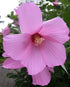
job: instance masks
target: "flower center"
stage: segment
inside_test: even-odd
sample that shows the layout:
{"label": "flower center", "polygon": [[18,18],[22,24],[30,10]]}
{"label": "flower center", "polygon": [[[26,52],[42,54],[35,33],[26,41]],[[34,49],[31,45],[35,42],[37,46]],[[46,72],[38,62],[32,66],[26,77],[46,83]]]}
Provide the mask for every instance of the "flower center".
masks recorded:
{"label": "flower center", "polygon": [[35,45],[36,46],[41,45],[44,39],[40,34],[36,33],[37,34],[32,35],[31,39],[32,37],[32,41]]}

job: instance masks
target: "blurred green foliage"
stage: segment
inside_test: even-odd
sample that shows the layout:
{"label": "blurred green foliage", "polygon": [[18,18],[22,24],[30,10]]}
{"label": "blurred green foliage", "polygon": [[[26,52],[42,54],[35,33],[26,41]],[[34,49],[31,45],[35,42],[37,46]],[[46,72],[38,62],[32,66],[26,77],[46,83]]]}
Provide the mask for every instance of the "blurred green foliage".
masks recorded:
{"label": "blurred green foliage", "polygon": [[[58,16],[63,18],[65,22],[65,21],[70,29],[70,20],[69,19],[70,19],[70,4],[68,0],[58,0],[61,1],[61,4],[58,4],[56,7],[55,5],[49,5],[49,3],[44,3],[44,1],[42,0],[42,2],[39,3],[39,6],[41,10],[43,15],[43,19],[45,21],[48,20]],[[52,1],[52,4],[54,0],[49,0],[49,1]],[[43,4],[41,5],[41,4]],[[48,0],[47,0],[48,1]],[[43,3],[44,3],[44,4]],[[47,10],[47,11],[46,10]]]}
{"label": "blurred green foliage", "polygon": [[14,15],[14,11],[11,12],[11,13],[6,16],[13,20],[18,21],[18,19],[17,15]]}
{"label": "blurred green foliage", "polygon": [[3,36],[1,32],[0,35],[0,65],[3,61],[2,53],[4,52],[3,49],[2,43],[3,41]]}
{"label": "blurred green foliage", "polygon": [[[16,70],[13,70],[17,73],[8,73],[7,76],[8,78],[12,78],[15,79],[15,86],[17,87],[70,87],[70,39],[68,42],[64,44],[66,48],[67,58],[65,65],[66,68],[69,74],[66,73],[61,66],[57,67],[54,68],[55,73],[53,73],[55,74],[51,73],[52,79],[51,77],[51,82],[46,86],[40,86],[38,85],[34,86],[32,83],[32,77],[28,75],[26,68],[22,68],[20,71]],[[57,5],[58,6],[52,5],[48,5],[50,4],[46,2],[45,4],[43,0],[37,5],[40,7],[40,8],[42,12],[43,18],[44,21],[54,18],[54,17],[58,17],[58,16],[62,18],[63,18],[63,19],[67,24],[67,25],[70,29],[70,0],[58,0],[62,3]],[[20,33],[20,29],[18,23],[17,24],[18,19],[18,16],[13,13],[15,12],[12,12],[8,15],[6,16],[13,20],[13,22],[8,25],[11,30],[11,34],[14,33]],[[4,53],[3,52],[2,39],[2,37],[3,37],[1,34],[0,39],[0,54]],[[47,0],[45,1],[50,1],[52,3],[56,0]],[[1,54],[0,57],[1,60],[3,58]],[[16,21],[16,25],[15,23]]]}

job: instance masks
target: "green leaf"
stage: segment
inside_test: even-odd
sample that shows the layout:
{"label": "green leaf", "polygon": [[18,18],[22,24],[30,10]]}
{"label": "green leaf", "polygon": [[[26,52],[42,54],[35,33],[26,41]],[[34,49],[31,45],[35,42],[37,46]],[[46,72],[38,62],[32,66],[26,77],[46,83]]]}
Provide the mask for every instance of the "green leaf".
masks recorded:
{"label": "green leaf", "polygon": [[17,78],[17,75],[13,73],[8,73],[7,76],[9,78]]}

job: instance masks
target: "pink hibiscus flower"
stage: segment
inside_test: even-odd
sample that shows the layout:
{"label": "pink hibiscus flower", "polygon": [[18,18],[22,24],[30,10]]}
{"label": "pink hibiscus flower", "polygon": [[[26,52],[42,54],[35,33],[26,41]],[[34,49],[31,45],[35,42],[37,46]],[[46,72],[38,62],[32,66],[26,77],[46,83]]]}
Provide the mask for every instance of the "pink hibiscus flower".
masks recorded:
{"label": "pink hibiscus flower", "polygon": [[19,61],[21,61],[21,64],[25,66],[26,68],[27,66],[28,72],[31,75],[35,75],[43,71],[47,64],[48,67],[52,67],[62,65],[65,63],[66,58],[66,54],[65,47],[63,45],[65,42],[69,40],[69,35],[68,37],[69,31],[69,30],[65,22],[59,17],[54,18],[45,22],[42,22],[42,15],[40,9],[39,7],[38,9],[38,6],[32,3],[23,3],[23,4],[19,6],[16,10],[16,12],[18,16],[19,22],[21,33],[21,34],[8,35],[3,38],[3,44],[4,50],[7,54],[8,55],[14,60]]}
{"label": "pink hibiscus flower", "polygon": [[5,36],[7,35],[11,32],[10,31],[9,27],[5,27],[7,28],[3,29],[2,33],[4,37]]}
{"label": "pink hibiscus flower", "polygon": [[[42,85],[42,86],[46,85],[50,82],[51,78],[51,75],[49,71],[52,71],[54,74],[54,72],[53,68],[51,68],[45,67],[41,72],[35,75],[32,75],[32,77],[33,81],[32,81],[34,85]],[[10,69],[14,69],[23,68],[24,67],[21,63],[21,61],[15,60],[14,61],[11,57],[10,59],[6,53],[3,53],[3,57],[8,57],[4,62],[2,66],[4,68]]]}
{"label": "pink hibiscus flower", "polygon": [[55,0],[55,2],[53,2],[53,5],[56,6],[59,4],[57,2],[60,0]]}

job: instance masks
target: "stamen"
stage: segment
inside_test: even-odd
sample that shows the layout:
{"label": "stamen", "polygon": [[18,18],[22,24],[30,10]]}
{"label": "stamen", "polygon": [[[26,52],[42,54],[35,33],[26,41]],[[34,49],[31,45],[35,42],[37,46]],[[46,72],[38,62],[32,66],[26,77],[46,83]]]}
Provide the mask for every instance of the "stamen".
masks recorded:
{"label": "stamen", "polygon": [[41,45],[44,39],[45,38],[36,38],[35,41],[35,46]]}
{"label": "stamen", "polygon": [[40,34],[36,33],[37,34],[32,35],[32,42],[34,42],[35,46],[41,45],[44,39]]}

